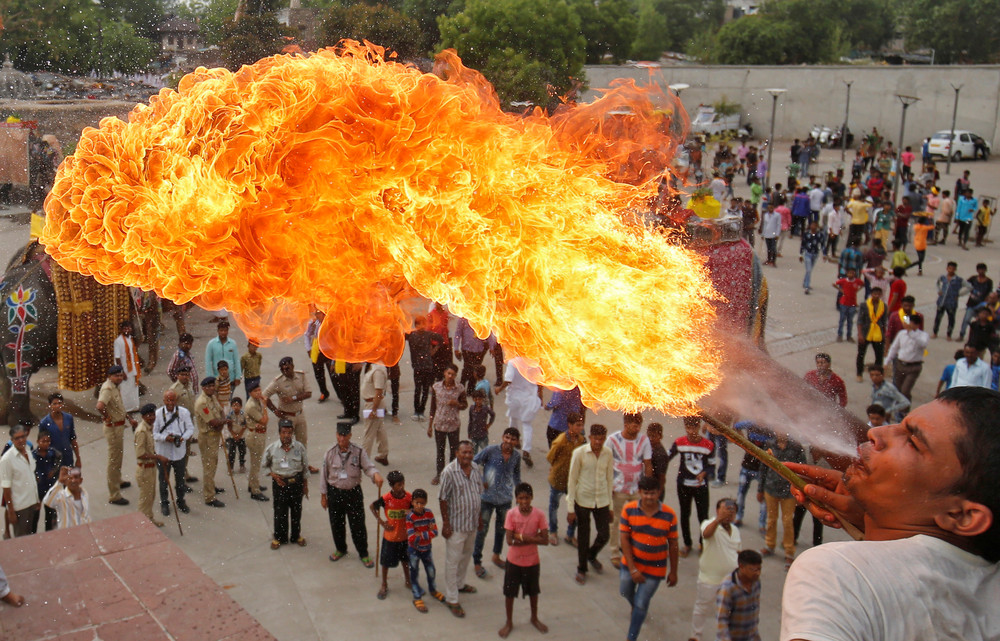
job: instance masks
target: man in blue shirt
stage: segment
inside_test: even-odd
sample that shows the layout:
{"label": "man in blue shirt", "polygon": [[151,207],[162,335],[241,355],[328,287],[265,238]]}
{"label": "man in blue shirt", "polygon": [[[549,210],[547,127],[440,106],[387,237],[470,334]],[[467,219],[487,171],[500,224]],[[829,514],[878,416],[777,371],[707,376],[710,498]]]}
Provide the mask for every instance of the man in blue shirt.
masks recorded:
{"label": "man in blue shirt", "polygon": [[478,366],[482,364],[487,350],[492,350],[496,343],[495,339],[492,334],[485,339],[480,339],[465,318],[459,318],[456,325],[454,343],[454,355],[456,359],[464,363],[461,374],[460,382],[467,387],[467,393],[471,394],[475,386],[476,379],[475,372]]}
{"label": "man in blue shirt", "polygon": [[68,467],[82,467],[73,415],[63,411],[64,403],[63,396],[59,393],[51,393],[48,398],[49,414],[42,418],[39,425],[40,429],[48,430],[51,436],[51,448],[61,455],[61,465]]}
{"label": "man in blue shirt", "polygon": [[959,197],[956,207],[955,219],[959,227],[958,237],[960,246],[964,249],[968,250],[967,245],[972,224],[972,222],[979,207],[978,202],[974,197],[971,189],[966,189],[964,193]]}
{"label": "man in blue shirt", "polygon": [[495,528],[492,561],[498,568],[505,569],[505,563],[500,556],[505,536],[504,524],[507,511],[511,508],[514,496],[514,489],[521,481],[521,456],[518,448],[520,441],[520,431],[510,426],[504,431],[501,444],[486,447],[475,456],[472,462],[483,467],[482,475],[485,488],[481,496],[481,517],[482,527],[477,533],[473,553],[476,576],[483,579],[486,575],[486,571],[482,564],[483,550],[492,515],[496,512],[497,520]]}
{"label": "man in blue shirt", "polygon": [[544,408],[553,411],[547,426],[546,436],[550,449],[554,440],[561,434],[566,432],[568,428],[568,414],[575,413],[585,417],[586,408],[582,403],[581,393],[578,386],[570,390],[556,390]]}
{"label": "man in blue shirt", "polygon": [[242,370],[240,358],[235,342],[228,339],[230,325],[228,321],[220,321],[217,327],[218,336],[210,340],[206,347],[206,377],[218,377],[218,361],[225,360],[229,365],[232,389],[238,388],[242,378]]}

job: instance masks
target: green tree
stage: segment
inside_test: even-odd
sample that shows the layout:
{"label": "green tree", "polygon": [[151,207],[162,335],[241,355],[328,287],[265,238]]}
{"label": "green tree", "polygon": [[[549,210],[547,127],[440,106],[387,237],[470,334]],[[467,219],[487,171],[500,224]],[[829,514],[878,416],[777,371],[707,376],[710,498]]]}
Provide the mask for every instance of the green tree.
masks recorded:
{"label": "green tree", "polygon": [[199,38],[208,45],[219,45],[226,36],[226,30],[233,21],[239,0],[190,0],[192,1],[178,3],[172,10],[179,16],[197,22],[199,26]]}
{"label": "green tree", "polygon": [[424,36],[424,42],[428,43],[428,48],[434,47],[441,39],[438,23],[438,16],[452,16],[463,10],[465,4],[464,0],[403,0],[401,12],[414,19]]}
{"label": "green tree", "polygon": [[514,101],[531,101],[537,104],[547,104],[552,93],[565,95],[582,76],[586,42],[581,33],[580,18],[565,0],[468,0],[464,10],[454,16],[440,18],[438,22],[444,47],[455,48],[466,64],[482,72],[495,87],[502,102],[507,105]]}
{"label": "green tree", "polygon": [[260,16],[247,15],[237,21],[226,24],[222,29],[220,47],[225,65],[232,70],[238,70],[241,66],[252,64],[260,59],[280,53],[289,42],[288,38],[292,35],[287,28],[280,24],[271,13]]}
{"label": "green tree", "polygon": [[323,23],[321,43],[325,46],[335,45],[341,39],[347,38],[359,41],[366,40],[395,52],[400,59],[412,59],[424,53],[431,43],[426,43],[416,20],[382,4],[372,6],[362,3],[357,3],[347,7],[341,6],[332,7]]}
{"label": "green tree", "polygon": [[600,64],[605,56],[609,55],[616,64],[625,60],[629,55],[636,33],[636,18],[633,0],[572,0],[572,6],[580,18],[582,33],[586,41],[586,64]]}
{"label": "green tree", "polygon": [[913,49],[931,48],[935,50],[935,61],[943,64],[960,63],[992,63],[1000,60],[1000,4],[995,0],[912,0],[902,5],[904,13],[902,18],[907,46]]}
{"label": "green tree", "polygon": [[685,51],[703,32],[715,32],[722,23],[725,7],[723,0],[638,0],[637,32],[632,51],[632,56],[639,59],[659,59],[664,51]]}
{"label": "green tree", "polygon": [[157,34],[157,28],[164,16],[164,5],[162,0],[100,0],[99,4],[113,17],[134,26],[138,33],[147,38],[155,38]]}
{"label": "green tree", "polygon": [[758,65],[787,64],[786,40],[791,37],[791,27],[786,22],[767,15],[757,14],[739,18],[723,26],[716,36],[712,59],[721,64]]}

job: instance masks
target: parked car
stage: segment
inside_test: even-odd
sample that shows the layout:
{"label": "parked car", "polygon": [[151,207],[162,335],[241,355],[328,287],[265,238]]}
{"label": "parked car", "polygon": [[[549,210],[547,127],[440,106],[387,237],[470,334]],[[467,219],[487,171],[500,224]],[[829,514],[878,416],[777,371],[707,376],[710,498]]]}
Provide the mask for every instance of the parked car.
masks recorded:
{"label": "parked car", "polygon": [[716,113],[714,108],[710,106],[700,106],[695,116],[691,121],[691,133],[707,135],[718,135],[727,131],[737,131],[740,127],[740,113],[726,116]]}
{"label": "parked car", "polygon": [[970,131],[955,129],[954,134],[954,139],[952,139],[950,130],[937,131],[931,138],[929,144],[929,154],[933,157],[947,158],[950,154],[952,161],[959,161],[963,159],[974,159],[979,158],[988,159],[991,149],[989,144],[980,136]]}

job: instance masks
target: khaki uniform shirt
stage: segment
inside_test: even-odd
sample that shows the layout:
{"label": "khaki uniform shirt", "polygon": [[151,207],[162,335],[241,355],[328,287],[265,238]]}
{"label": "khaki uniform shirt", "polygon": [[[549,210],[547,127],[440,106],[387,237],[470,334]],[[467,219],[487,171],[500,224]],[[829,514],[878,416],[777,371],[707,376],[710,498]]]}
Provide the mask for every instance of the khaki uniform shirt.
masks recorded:
{"label": "khaki uniform shirt", "polygon": [[177,404],[187,409],[192,416],[194,415],[194,393],[190,385],[185,387],[180,381],[176,381],[169,389],[175,392],[177,396]]}
{"label": "khaki uniform shirt", "polygon": [[363,374],[360,390],[361,399],[367,399],[374,398],[378,390],[385,392],[388,374],[385,366],[380,364],[372,364],[367,372]]}
{"label": "khaki uniform shirt", "polygon": [[118,423],[126,420],[126,412],[119,388],[109,379],[102,384],[99,394],[98,400],[103,403],[106,409],[108,417],[111,423]]}
{"label": "khaki uniform shirt", "polygon": [[268,446],[263,454],[262,463],[262,473],[269,476],[272,472],[284,478],[289,478],[304,474],[308,466],[306,447],[300,442],[293,439],[289,450],[285,451],[279,439]]}
{"label": "khaki uniform shirt", "polygon": [[265,404],[252,397],[247,400],[244,412],[249,430],[253,430],[262,428],[266,428],[266,422],[268,417]]}
{"label": "khaki uniform shirt", "polygon": [[[208,396],[202,391],[195,402],[195,420],[199,432],[213,430],[208,423],[212,420],[225,420],[225,413],[215,396]],[[217,429],[221,430],[221,427]]]}
{"label": "khaki uniform shirt", "polygon": [[275,405],[279,410],[296,414],[302,410],[301,395],[310,390],[304,372],[295,369],[292,377],[288,378],[283,374],[279,374],[267,387],[263,393],[264,398],[268,399],[277,394],[290,397],[295,395],[298,400],[286,403],[280,401]]}
{"label": "khaki uniform shirt", "polygon": [[154,458],[143,459],[139,457],[146,456],[155,457],[155,447],[152,430],[152,427],[143,418],[139,423],[134,432],[134,443],[137,462],[141,465],[155,462]]}

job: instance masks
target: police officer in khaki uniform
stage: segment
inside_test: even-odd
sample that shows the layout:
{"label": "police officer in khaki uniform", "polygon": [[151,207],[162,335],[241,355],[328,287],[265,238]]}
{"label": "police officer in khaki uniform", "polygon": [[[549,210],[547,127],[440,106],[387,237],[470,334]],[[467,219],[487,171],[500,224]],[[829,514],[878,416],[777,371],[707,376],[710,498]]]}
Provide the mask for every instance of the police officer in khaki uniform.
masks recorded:
{"label": "police officer in khaki uniform", "polygon": [[249,395],[245,409],[247,428],[246,442],[250,457],[250,466],[248,478],[248,488],[252,499],[259,501],[269,501],[268,497],[263,494],[264,487],[259,484],[259,475],[261,462],[266,444],[267,425],[269,416],[264,403],[263,391],[258,381],[251,380],[247,384]]}
{"label": "police officer in khaki uniform", "polygon": [[[191,368],[188,366],[184,366],[177,370],[177,380],[168,388],[176,393],[176,404],[187,409],[191,416],[194,417],[194,408],[195,396],[191,379]],[[193,483],[198,481],[198,478],[187,473],[188,460],[192,453],[191,443],[196,439],[191,439],[186,442],[186,451],[184,459],[185,483]],[[187,491],[191,491],[190,487],[186,486]],[[183,497],[178,497],[179,501]]]}
{"label": "police officer in khaki uniform", "polygon": [[206,505],[219,508],[225,507],[224,503],[217,498],[216,494],[225,491],[221,488],[217,488],[214,482],[215,474],[217,469],[222,429],[228,422],[224,411],[216,397],[216,377],[206,377],[200,383],[201,391],[195,402],[195,418],[200,446],[203,474],[203,494]]}
{"label": "police officer in khaki uniform", "polygon": [[147,403],[140,408],[140,414],[142,418],[134,432],[134,442],[137,465],[136,475],[139,492],[138,509],[143,514],[157,527],[162,527],[164,523],[154,518],[152,509],[154,501],[157,482],[157,461],[166,462],[167,458],[156,454],[153,436],[153,425],[156,414],[156,405]]}
{"label": "police officer in khaki uniform", "polygon": [[121,468],[123,459],[124,440],[124,428],[127,421],[134,429],[138,423],[133,418],[127,415],[119,388],[125,377],[124,370],[119,364],[109,367],[108,377],[101,387],[96,408],[103,418],[104,426],[103,432],[108,446],[107,481],[111,504],[120,505],[128,505],[129,501],[122,496],[120,490],[131,486],[130,482],[122,480]]}
{"label": "police officer in khaki uniform", "polygon": [[[278,419],[287,418],[293,421],[295,432],[295,440],[307,446],[307,427],[302,402],[312,396],[304,372],[294,369],[293,358],[286,356],[279,361],[279,368],[281,372],[266,388],[263,393],[268,408],[275,414]],[[279,402],[276,407],[270,398],[277,393]],[[309,465],[309,473],[318,473],[318,468]]]}

